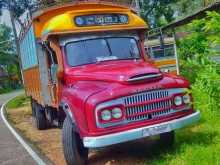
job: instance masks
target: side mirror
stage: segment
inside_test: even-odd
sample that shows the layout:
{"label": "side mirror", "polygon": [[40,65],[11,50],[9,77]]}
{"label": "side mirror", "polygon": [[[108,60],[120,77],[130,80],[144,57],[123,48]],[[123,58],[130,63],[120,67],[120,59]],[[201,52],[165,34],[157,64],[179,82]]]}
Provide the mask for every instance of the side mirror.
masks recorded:
{"label": "side mirror", "polygon": [[155,61],[153,59],[149,58],[148,57],[147,62],[148,62],[152,64],[155,64]]}

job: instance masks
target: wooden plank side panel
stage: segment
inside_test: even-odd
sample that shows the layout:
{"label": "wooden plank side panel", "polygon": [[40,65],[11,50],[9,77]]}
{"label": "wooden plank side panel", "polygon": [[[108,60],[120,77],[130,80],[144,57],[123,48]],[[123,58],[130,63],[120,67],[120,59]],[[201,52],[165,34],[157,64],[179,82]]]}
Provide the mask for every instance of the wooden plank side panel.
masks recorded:
{"label": "wooden plank side panel", "polygon": [[43,104],[42,96],[41,95],[41,91],[40,76],[39,67],[38,66],[25,70],[23,70],[24,80],[24,84],[26,92],[27,95],[30,96],[39,103],[42,104]]}
{"label": "wooden plank side panel", "polygon": [[176,65],[176,59],[174,58],[172,59],[167,59],[159,60],[155,60],[155,63],[158,67],[163,66],[172,65]]}
{"label": "wooden plank side panel", "polygon": [[178,74],[177,71],[177,66],[176,59],[165,59],[163,60],[155,60],[154,63],[158,68],[162,68],[172,66],[176,66],[175,70],[174,68],[169,72],[175,75]]}

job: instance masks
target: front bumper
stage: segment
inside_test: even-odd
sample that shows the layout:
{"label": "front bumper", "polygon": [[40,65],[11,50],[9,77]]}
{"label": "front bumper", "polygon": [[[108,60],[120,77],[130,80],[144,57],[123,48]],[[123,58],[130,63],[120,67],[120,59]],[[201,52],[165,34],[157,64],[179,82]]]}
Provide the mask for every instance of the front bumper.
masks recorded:
{"label": "front bumper", "polygon": [[95,137],[84,137],[83,140],[84,146],[88,148],[98,148],[120,143],[134,140],[139,139],[150,136],[156,135],[178,129],[197,122],[200,118],[200,112],[198,111],[192,114],[182,118],[176,119],[166,122],[154,125],[152,125],[145,127],[134,129],[122,132],[107,135]]}

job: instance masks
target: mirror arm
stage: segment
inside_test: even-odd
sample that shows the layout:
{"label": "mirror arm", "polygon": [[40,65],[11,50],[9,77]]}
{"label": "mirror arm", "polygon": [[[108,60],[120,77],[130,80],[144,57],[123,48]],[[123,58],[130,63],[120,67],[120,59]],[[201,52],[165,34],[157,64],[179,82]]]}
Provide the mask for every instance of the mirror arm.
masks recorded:
{"label": "mirror arm", "polygon": [[55,64],[53,56],[53,52],[51,48],[49,46],[49,41],[44,41],[42,44],[47,51],[49,52],[52,64]]}

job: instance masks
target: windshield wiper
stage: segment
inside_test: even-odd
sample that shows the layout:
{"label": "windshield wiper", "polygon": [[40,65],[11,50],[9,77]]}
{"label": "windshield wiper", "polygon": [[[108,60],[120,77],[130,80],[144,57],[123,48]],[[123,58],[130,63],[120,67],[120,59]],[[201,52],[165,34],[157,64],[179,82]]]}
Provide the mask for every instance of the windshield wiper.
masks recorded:
{"label": "windshield wiper", "polygon": [[113,53],[111,49],[110,45],[107,39],[105,39],[105,40],[107,44],[108,49],[110,54],[111,57]]}

